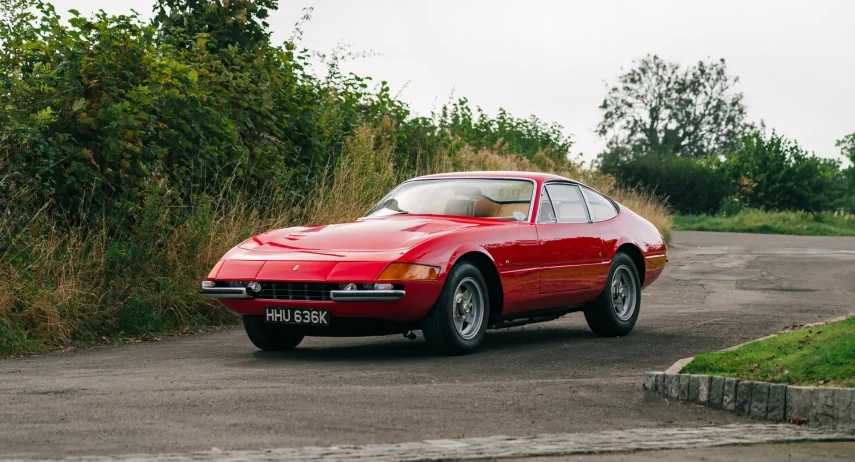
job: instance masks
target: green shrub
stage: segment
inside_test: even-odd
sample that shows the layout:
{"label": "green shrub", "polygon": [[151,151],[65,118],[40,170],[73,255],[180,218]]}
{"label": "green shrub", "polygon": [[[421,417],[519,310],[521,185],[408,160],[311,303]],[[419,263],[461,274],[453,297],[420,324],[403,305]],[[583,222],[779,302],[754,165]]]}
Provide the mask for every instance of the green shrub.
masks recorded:
{"label": "green shrub", "polygon": [[603,163],[602,168],[603,172],[614,175],[622,185],[630,187],[641,187],[665,198],[673,210],[686,214],[713,213],[719,210],[722,203],[733,191],[731,180],[719,161],[715,158],[696,159],[670,155],[664,156],[649,154],[618,163]]}
{"label": "green shrub", "polygon": [[845,180],[838,161],[816,157],[799,147],[797,143],[788,140],[774,133],[768,136],[759,131],[744,136],[736,151],[728,155],[726,169],[737,184],[737,196],[749,207],[771,210],[799,210],[811,212],[834,210],[840,206],[846,192]]}

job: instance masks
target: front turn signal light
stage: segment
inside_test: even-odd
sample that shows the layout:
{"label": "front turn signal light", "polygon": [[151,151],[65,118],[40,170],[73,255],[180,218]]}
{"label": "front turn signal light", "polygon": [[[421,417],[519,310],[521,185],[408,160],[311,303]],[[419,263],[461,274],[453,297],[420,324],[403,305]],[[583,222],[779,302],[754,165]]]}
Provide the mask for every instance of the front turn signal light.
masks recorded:
{"label": "front turn signal light", "polygon": [[392,263],[385,268],[377,278],[378,281],[399,281],[422,280],[437,280],[439,273],[439,268],[431,266],[405,263]]}
{"label": "front turn signal light", "polygon": [[216,277],[222,266],[223,265],[225,260],[219,260],[211,270],[208,275],[207,277],[210,279],[216,278]]}

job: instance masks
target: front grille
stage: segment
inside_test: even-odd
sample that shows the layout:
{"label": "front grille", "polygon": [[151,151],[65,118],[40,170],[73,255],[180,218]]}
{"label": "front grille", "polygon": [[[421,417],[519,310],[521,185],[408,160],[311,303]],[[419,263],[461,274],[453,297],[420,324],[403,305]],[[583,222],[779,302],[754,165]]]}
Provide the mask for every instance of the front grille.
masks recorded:
{"label": "front grille", "polygon": [[281,300],[324,301],[330,301],[330,291],[338,289],[338,284],[322,283],[277,282],[261,282],[261,291],[253,295],[258,299]]}

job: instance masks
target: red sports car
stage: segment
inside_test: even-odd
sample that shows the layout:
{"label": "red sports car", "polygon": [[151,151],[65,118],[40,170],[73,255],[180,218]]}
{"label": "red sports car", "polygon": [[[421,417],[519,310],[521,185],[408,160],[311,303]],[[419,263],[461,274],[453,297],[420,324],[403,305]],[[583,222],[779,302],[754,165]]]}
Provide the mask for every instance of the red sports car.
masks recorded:
{"label": "red sports car", "polygon": [[272,230],[248,239],[230,250],[216,265],[202,284],[201,294],[220,300],[227,308],[243,317],[245,331],[253,344],[264,351],[294,349],[305,336],[352,336],[406,334],[421,329],[427,342],[440,353],[455,354],[473,351],[482,343],[487,328],[500,328],[555,319],[573,311],[583,311],[590,328],[600,336],[622,336],[632,331],[640,312],[641,290],[659,277],[667,260],[664,238],[651,223],[609,198],[576,181],[549,174],[521,172],[466,172],[424,176],[404,182],[379,201],[365,216],[351,223]]}

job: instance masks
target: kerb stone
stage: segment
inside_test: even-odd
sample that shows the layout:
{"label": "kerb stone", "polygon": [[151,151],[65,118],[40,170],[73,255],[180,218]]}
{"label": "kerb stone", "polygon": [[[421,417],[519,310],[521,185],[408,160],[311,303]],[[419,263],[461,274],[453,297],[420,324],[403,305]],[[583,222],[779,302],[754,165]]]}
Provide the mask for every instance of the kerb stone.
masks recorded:
{"label": "kerb stone", "polygon": [[846,424],[855,423],[852,417],[855,413],[855,389],[847,389],[839,388],[834,390],[834,401],[835,419],[838,424]]}
{"label": "kerb stone", "polygon": [[755,382],[749,381],[741,381],[737,384],[736,391],[736,399],[734,407],[735,412],[746,415],[749,414],[752,394]]}
{"label": "kerb stone", "polygon": [[784,421],[786,414],[786,404],[787,386],[778,384],[770,384],[767,411],[767,419],[774,421]]}
{"label": "kerb stone", "polygon": [[666,383],[667,391],[665,395],[671,398],[677,399],[679,396],[679,375],[675,374],[666,374]]}
{"label": "kerb stone", "polygon": [[698,393],[697,402],[700,404],[707,404],[709,400],[710,393],[710,389],[712,377],[705,375],[698,375]]}
{"label": "kerb stone", "polygon": [[802,419],[809,419],[811,404],[812,389],[808,387],[788,386],[786,392],[786,408],[785,419],[791,422]]}
{"label": "kerb stone", "polygon": [[723,397],[725,382],[725,377],[715,376],[711,378],[710,387],[709,398],[707,402],[708,406],[718,409],[723,409]]}
{"label": "kerb stone", "polygon": [[679,384],[678,399],[684,401],[688,401],[689,397],[689,392],[690,380],[691,376],[688,374],[679,374]]}
{"label": "kerb stone", "polygon": [[758,419],[767,419],[769,399],[770,383],[754,382],[753,387],[753,391],[751,397],[750,411],[749,413],[751,417]]}
{"label": "kerb stone", "polygon": [[655,391],[656,389],[656,383],[657,375],[661,375],[661,372],[646,372],[644,376],[643,388],[646,390]]}
{"label": "kerb stone", "polygon": [[695,375],[691,375],[689,378],[688,401],[694,403],[698,403],[699,389],[700,385],[699,384],[699,377]]}
{"label": "kerb stone", "polygon": [[834,407],[834,393],[835,389],[829,388],[814,388],[812,394],[811,405],[811,409],[809,413],[809,423],[813,425],[827,426],[835,424],[836,413]]}
{"label": "kerb stone", "polygon": [[724,382],[724,386],[722,400],[722,408],[726,410],[734,410],[736,402],[737,386],[740,380],[733,378],[725,378]]}

